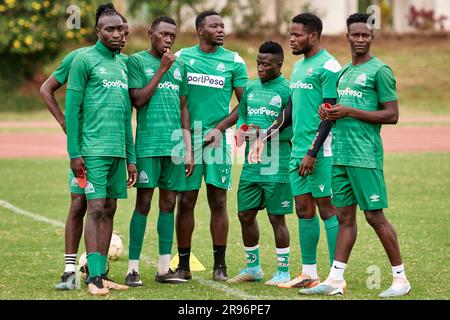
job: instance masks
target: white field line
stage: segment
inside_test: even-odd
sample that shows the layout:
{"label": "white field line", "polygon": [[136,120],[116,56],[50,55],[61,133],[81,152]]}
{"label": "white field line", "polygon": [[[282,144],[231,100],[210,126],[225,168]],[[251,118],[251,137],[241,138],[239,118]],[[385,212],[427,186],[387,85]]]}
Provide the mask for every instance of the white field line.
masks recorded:
{"label": "white field line", "polygon": [[[234,296],[240,299],[247,300],[275,300],[280,299],[272,296],[257,296],[248,294],[241,290],[235,288],[231,288],[221,283],[216,282],[212,280],[207,280],[200,277],[193,277],[192,281],[197,281],[201,285],[209,287],[218,291],[221,291],[228,295]],[[64,228],[65,224],[60,221],[50,219],[42,215],[30,212],[15,206],[12,204],[4,200],[0,200],[0,206],[5,208],[11,211],[16,214],[28,217],[36,221],[43,222],[60,228]],[[158,263],[148,257],[144,257],[142,260],[147,263],[157,267]]]}

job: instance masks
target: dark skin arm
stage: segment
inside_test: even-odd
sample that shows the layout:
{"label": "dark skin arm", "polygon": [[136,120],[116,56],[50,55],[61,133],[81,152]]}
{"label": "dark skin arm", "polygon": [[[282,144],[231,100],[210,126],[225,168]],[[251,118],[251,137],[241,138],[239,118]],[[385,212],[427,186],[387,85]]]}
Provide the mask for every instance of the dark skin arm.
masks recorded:
{"label": "dark skin arm", "polygon": [[53,76],[49,76],[46,80],[40,87],[40,93],[50,112],[52,114],[63,130],[65,134],[66,132],[65,117],[58,104],[55,98],[54,93],[62,86]]}
{"label": "dark skin arm", "polygon": [[219,146],[222,140],[222,134],[219,135],[218,132],[223,133],[227,129],[232,126],[237,122],[239,116],[238,112],[238,108],[239,102],[242,96],[244,89],[243,87],[235,87],[234,89],[236,97],[238,101],[238,105],[234,107],[230,114],[217,124],[215,128],[208,133],[204,138],[204,142],[206,146],[213,143],[215,147]]}
{"label": "dark skin arm", "polygon": [[330,110],[326,108],[322,104],[319,110],[319,115],[321,119],[326,119],[334,121],[347,117],[351,117],[365,122],[377,124],[397,124],[399,116],[398,101],[390,101],[388,102],[381,103],[381,110],[372,111],[362,110],[344,106],[339,104],[334,105]]}
{"label": "dark skin arm", "polygon": [[130,188],[135,185],[135,184],[137,180],[137,169],[136,165],[132,163],[128,163],[127,165],[128,177],[127,183],[127,187]]}
{"label": "dark skin arm", "polygon": [[180,100],[181,120],[182,124],[183,134],[184,143],[186,148],[185,163],[185,176],[188,177],[192,175],[194,168],[194,160],[192,147],[190,127],[190,119],[187,106],[186,97],[181,95]]}
{"label": "dark skin arm", "polygon": [[168,50],[162,55],[160,66],[151,80],[144,88],[133,88],[129,90],[130,97],[132,105],[138,110],[140,109],[148,103],[157,89],[160,82],[165,73],[168,71],[175,61],[176,57]]}

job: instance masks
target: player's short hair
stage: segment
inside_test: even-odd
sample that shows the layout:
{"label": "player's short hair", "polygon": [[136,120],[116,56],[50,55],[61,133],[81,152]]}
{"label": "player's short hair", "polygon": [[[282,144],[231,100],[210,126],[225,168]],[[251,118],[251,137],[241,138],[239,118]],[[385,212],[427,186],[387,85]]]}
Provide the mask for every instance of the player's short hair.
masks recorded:
{"label": "player's short hair", "polygon": [[108,3],[106,4],[100,5],[97,7],[96,14],[95,27],[99,26],[98,25],[98,22],[101,16],[110,16],[117,15],[121,16],[119,14],[112,3]]}
{"label": "player's short hair", "polygon": [[220,16],[220,14],[213,10],[210,10],[202,12],[196,17],[195,24],[196,29],[203,26],[205,18],[209,16],[217,15]]}
{"label": "player's short hair", "polygon": [[159,25],[159,24],[163,22],[174,25],[176,27],[177,25],[175,21],[175,20],[170,17],[166,16],[157,16],[153,21],[151,25],[151,29],[153,29]]}
{"label": "player's short hair", "polygon": [[128,23],[127,19],[120,13],[118,11],[118,14],[121,18],[123,22],[124,23]]}
{"label": "player's short hair", "polygon": [[321,19],[317,16],[311,13],[301,13],[292,18],[292,23],[296,23],[303,24],[309,33],[316,32],[318,33],[318,37],[320,38],[323,27]]}
{"label": "player's short hair", "polygon": [[[369,19],[371,16],[371,15],[363,13],[354,13],[349,16],[346,21],[347,27],[348,28],[351,24],[356,23],[368,23]],[[372,20],[371,23],[373,23],[376,21]],[[374,19],[373,17],[372,19]]]}
{"label": "player's short hair", "polygon": [[281,59],[282,61],[284,58],[284,53],[283,49],[279,43],[269,40],[261,44],[261,45],[259,48],[259,53],[268,53],[278,55]]}

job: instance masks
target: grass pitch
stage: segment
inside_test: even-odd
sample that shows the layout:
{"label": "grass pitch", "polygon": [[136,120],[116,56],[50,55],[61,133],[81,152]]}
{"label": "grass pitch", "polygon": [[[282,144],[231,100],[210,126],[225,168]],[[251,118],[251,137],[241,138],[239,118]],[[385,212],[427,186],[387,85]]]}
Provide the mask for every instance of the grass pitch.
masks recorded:
{"label": "grass pitch", "polygon": [[[210,280],[213,260],[209,224],[209,212],[204,188],[201,190],[196,211],[196,225],[193,237],[192,251],[205,267],[206,271],[194,272],[192,281],[184,285],[162,285],[154,282],[158,256],[156,229],[157,201],[154,200],[148,222],[140,268],[144,287],[121,292],[113,292],[106,298],[93,298],[87,294],[85,285],[79,290],[61,292],[53,289],[64,267],[64,231],[62,227],[20,215],[0,205],[0,299],[132,299],[215,300],[234,299],[241,300],[258,299],[277,300],[310,299],[299,295],[296,289],[284,290],[257,283],[235,284],[217,283]],[[412,295],[401,299],[448,299],[450,290],[449,267],[449,199],[450,154],[386,154],[385,171],[388,189],[390,207],[386,212],[388,219],[393,223],[398,235],[406,272],[413,287]],[[6,201],[19,208],[64,223],[70,201],[67,186],[68,160],[0,160],[0,200]],[[381,244],[361,212],[358,216],[358,238],[351,256],[346,274],[349,291],[344,297],[334,297],[322,299],[377,299],[378,293],[390,285],[391,275],[389,263]],[[235,165],[233,173],[233,188],[228,194],[228,207],[230,223],[227,258],[229,276],[235,275],[245,264],[239,221],[236,214],[237,208],[236,196],[240,167]],[[128,227],[135,200],[135,189],[129,191],[129,199],[119,201],[114,227],[123,237],[125,250],[124,255],[117,261],[111,263],[110,276],[118,282],[123,282],[127,267]],[[260,213],[258,219],[260,230],[261,261],[266,281],[276,269],[276,262],[273,233],[265,211]],[[287,219],[291,236],[291,275],[295,276],[299,272],[301,263],[299,247],[297,218],[291,214]],[[319,275],[324,279],[328,273],[328,262],[325,233],[322,222],[318,256]],[[85,249],[83,240],[79,250],[79,256]]]}

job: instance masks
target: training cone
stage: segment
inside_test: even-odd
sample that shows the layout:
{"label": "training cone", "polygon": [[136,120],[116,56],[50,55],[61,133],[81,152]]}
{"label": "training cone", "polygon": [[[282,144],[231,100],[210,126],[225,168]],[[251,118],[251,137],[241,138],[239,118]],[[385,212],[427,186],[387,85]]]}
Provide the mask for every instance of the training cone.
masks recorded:
{"label": "training cone", "polygon": [[[199,260],[195,257],[193,253],[191,253],[190,256],[190,271],[202,271],[206,270],[205,268]],[[179,257],[177,253],[172,259],[170,264],[170,268],[173,270],[174,270],[178,267]]]}

